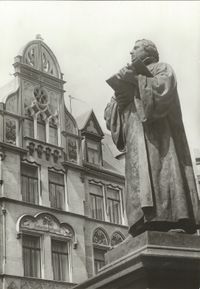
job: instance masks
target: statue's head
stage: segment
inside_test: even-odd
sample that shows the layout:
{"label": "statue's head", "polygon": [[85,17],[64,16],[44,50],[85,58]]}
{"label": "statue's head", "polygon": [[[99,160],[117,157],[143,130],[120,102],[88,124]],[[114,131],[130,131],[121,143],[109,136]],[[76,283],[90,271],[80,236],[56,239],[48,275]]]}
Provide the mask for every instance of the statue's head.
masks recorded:
{"label": "statue's head", "polygon": [[160,61],[159,60],[159,54],[155,45],[152,41],[144,39],[140,40],[137,40],[131,52],[130,52],[132,60],[132,62],[135,58],[136,57],[141,59],[146,64],[147,64]]}

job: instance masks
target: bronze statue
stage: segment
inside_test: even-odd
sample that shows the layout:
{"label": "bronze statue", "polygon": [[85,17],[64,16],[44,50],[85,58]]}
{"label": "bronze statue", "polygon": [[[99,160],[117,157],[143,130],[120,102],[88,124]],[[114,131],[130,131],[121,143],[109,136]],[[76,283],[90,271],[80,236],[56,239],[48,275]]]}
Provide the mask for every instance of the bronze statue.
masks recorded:
{"label": "bronze statue", "polygon": [[127,214],[130,234],[135,236],[147,230],[169,231],[172,230],[193,234],[199,226],[199,202],[189,149],[182,120],[181,110],[177,90],[176,76],[170,65],[159,62],[159,55],[156,47],[154,43],[148,40],[143,39],[136,42],[131,54],[132,63],[123,68],[115,75],[106,81],[115,91],[115,95],[105,109],[105,118],[107,127],[111,132],[112,137],[115,144],[120,151],[125,151],[126,164],[125,167],[125,177],[126,181],[125,192]]}

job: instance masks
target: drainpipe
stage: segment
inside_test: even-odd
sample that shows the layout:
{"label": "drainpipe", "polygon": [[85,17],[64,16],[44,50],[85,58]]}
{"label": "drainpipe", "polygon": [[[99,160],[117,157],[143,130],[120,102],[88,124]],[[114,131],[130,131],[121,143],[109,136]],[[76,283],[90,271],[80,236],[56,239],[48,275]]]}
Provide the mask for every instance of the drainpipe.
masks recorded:
{"label": "drainpipe", "polygon": [[[1,210],[2,214],[1,213],[2,219],[2,247],[3,251],[2,257],[3,261],[2,264],[2,269],[3,281],[2,279],[3,285],[3,289],[6,289],[5,275],[6,257],[6,211],[4,202],[2,202]],[[5,157],[4,151],[0,150],[0,196],[2,197],[4,196],[3,181],[3,161]]]}
{"label": "drainpipe", "polygon": [[2,208],[1,206],[2,214],[2,239],[3,255],[2,269],[3,281],[3,289],[6,289],[5,277],[6,271],[6,211],[4,202],[2,202]]}
{"label": "drainpipe", "polygon": [[0,196],[3,196],[3,162],[5,155],[3,151],[0,151]]}

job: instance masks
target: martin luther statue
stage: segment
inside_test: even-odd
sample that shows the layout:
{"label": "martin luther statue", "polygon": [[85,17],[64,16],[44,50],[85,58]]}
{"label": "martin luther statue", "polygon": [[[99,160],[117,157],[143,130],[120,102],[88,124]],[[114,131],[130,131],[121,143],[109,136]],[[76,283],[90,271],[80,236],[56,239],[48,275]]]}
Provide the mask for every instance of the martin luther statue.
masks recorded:
{"label": "martin luther statue", "polygon": [[135,236],[147,230],[187,232],[186,233],[193,234],[199,226],[199,203],[190,154],[183,124],[180,105],[177,90],[177,86],[176,77],[173,70],[169,64],[159,62],[159,55],[155,44],[151,41],[143,39],[136,42],[131,54],[132,63],[123,68],[115,75],[106,81],[115,90],[115,95],[105,109],[105,118],[107,127],[111,132],[112,137],[115,144],[120,151],[125,151],[126,158],[125,173],[126,184],[125,186],[126,206],[130,235]]}

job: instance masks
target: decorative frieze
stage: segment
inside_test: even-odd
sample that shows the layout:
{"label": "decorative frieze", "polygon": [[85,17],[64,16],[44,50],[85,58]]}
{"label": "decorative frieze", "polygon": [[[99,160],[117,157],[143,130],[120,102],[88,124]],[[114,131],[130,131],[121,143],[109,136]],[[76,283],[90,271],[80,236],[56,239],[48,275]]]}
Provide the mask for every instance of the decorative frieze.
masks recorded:
{"label": "decorative frieze", "polygon": [[14,281],[12,281],[7,288],[8,289],[19,289],[17,285],[16,285]]}
{"label": "decorative frieze", "polygon": [[76,285],[73,283],[63,282],[59,282],[51,280],[51,281],[46,280],[38,279],[33,280],[33,278],[23,277],[15,277],[9,278],[11,277],[6,277],[5,280],[5,289],[70,289],[74,287]]}
{"label": "decorative frieze", "polygon": [[51,149],[48,147],[47,146],[45,151],[46,159],[48,162],[50,159],[51,153]]}
{"label": "decorative frieze", "polygon": [[68,224],[64,223],[60,223],[58,219],[54,216],[47,213],[41,213],[35,216],[27,215],[26,215],[20,218],[17,225],[17,229],[18,233],[20,233],[24,231],[29,231],[33,232],[35,231],[46,232],[64,237],[72,239],[73,237],[74,239],[74,233],[72,229]]}
{"label": "decorative frieze", "polygon": [[53,162],[58,163],[59,159],[62,159],[62,151],[63,149],[58,147],[41,142],[37,140],[31,139],[27,137],[25,137],[25,144],[28,149],[29,153],[30,156],[37,157],[41,159],[44,157],[47,161],[51,161],[52,158]]}
{"label": "decorative frieze", "polygon": [[36,151],[37,149],[37,154],[38,158],[42,158],[43,150],[43,146],[39,144],[39,146],[38,144]]}
{"label": "decorative frieze", "polygon": [[112,234],[111,241],[111,246],[113,247],[124,241],[125,237],[119,232],[115,232]]}

